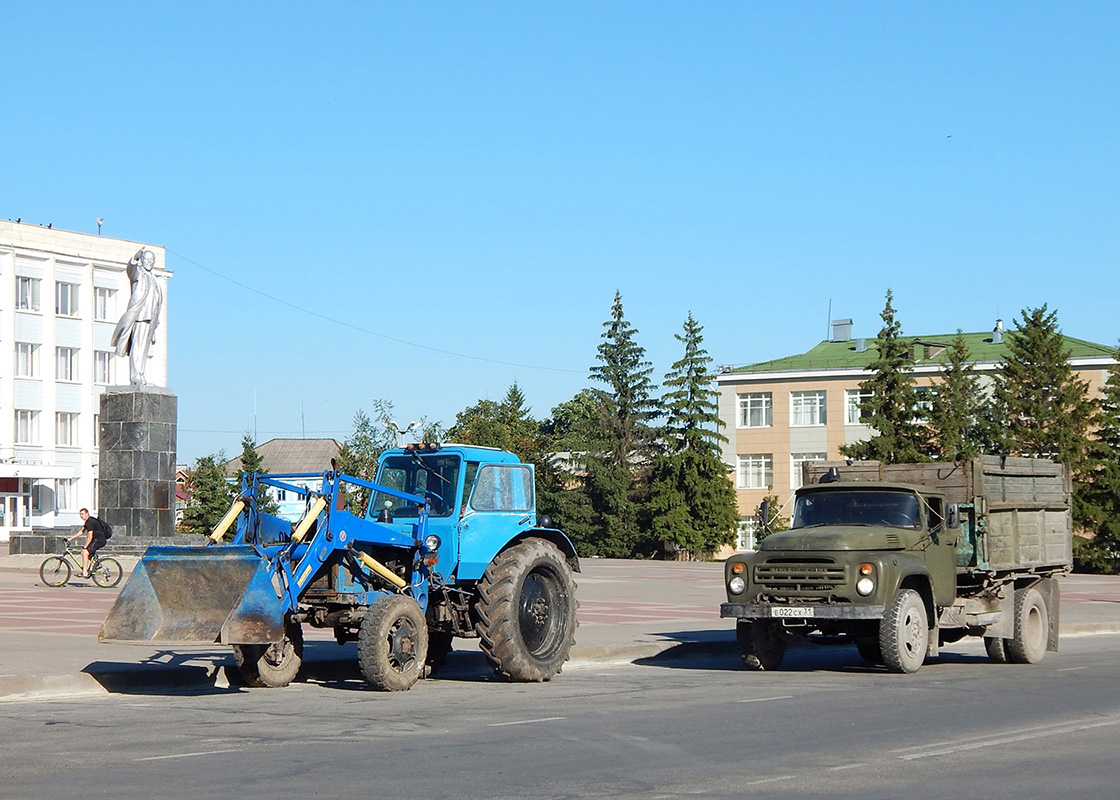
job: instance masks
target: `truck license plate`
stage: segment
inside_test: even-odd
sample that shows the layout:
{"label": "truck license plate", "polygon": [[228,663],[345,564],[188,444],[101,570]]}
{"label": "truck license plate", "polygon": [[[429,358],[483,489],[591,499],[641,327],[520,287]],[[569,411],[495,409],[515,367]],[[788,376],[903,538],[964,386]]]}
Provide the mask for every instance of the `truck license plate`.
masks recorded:
{"label": "truck license plate", "polygon": [[807,618],[812,616],[812,609],[807,607],[771,607],[771,617],[792,618]]}

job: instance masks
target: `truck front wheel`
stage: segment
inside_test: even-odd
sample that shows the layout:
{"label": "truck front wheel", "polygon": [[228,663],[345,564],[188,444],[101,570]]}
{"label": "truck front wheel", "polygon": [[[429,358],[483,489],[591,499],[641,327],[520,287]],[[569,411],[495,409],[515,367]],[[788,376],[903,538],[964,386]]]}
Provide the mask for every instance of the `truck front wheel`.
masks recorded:
{"label": "truck front wheel", "polygon": [[1043,597],[1036,587],[1032,586],[1015,591],[1014,635],[1004,642],[1009,662],[1023,664],[1040,662],[1045,654],[1049,635],[1049,616]]}
{"label": "truck front wheel", "polygon": [[911,589],[903,589],[897,594],[880,623],[879,641],[884,661],[889,669],[894,672],[911,673],[917,672],[924,662],[928,649],[930,632],[925,604],[918,592]]}
{"label": "truck front wheel", "polygon": [[739,653],[746,668],[755,671],[770,671],[778,668],[783,659],[786,647],[786,640],[779,623],[761,620],[757,621],[739,620],[736,626],[736,636]]}
{"label": "truck front wheel", "polygon": [[539,539],[529,539],[501,553],[490,563],[478,585],[477,618],[476,629],[480,637],[480,647],[495,672],[509,680],[533,682],[547,681],[560,672],[574,642],[577,602],[571,568],[559,550],[552,543]]}

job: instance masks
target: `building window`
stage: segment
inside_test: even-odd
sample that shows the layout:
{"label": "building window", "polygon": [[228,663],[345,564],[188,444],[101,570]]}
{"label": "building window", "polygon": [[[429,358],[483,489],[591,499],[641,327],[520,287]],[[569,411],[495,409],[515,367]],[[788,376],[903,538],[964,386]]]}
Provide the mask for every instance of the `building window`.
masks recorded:
{"label": "building window", "polygon": [[28,277],[17,277],[17,296],[16,301],[18,310],[33,311],[38,312],[40,309],[40,279]]}
{"label": "building window", "polygon": [[57,479],[55,482],[55,510],[61,512],[74,510],[74,502],[76,483],[76,479]]}
{"label": "building window", "polygon": [[803,485],[802,474],[803,476],[803,465],[807,462],[823,461],[826,460],[826,453],[797,453],[791,455],[791,488],[795,490]]}
{"label": "building window", "polygon": [[64,347],[56,348],[56,379],[62,381],[78,381],[78,351],[76,348]]}
{"label": "building window", "polygon": [[60,412],[56,414],[56,442],[57,446],[72,447],[79,445],[78,436],[78,413]]}
{"label": "building window", "polygon": [[817,426],[826,424],[826,391],[821,391],[791,392],[791,427]]}
{"label": "building window", "polygon": [[30,410],[15,410],[15,440],[17,444],[39,444],[39,412]]}
{"label": "building window", "polygon": [[110,385],[113,381],[112,359],[113,353],[109,351],[95,351],[94,378],[96,384]]}
{"label": "building window", "polygon": [[757,518],[752,517],[739,520],[737,528],[737,536],[736,549],[739,551],[752,551],[756,550],[757,540],[757,533],[759,526]]}
{"label": "building window", "polygon": [[772,427],[772,395],[769,391],[764,393],[752,393],[739,395],[739,427],[751,428]]}
{"label": "building window", "polygon": [[773,484],[773,458],[771,454],[763,455],[738,455],[738,480],[737,485],[739,489],[767,489]]}
{"label": "building window", "polygon": [[56,314],[62,316],[68,316],[73,317],[78,316],[78,298],[79,286],[75,284],[63,282],[56,282]]}
{"label": "building window", "polygon": [[15,373],[17,377],[25,377],[30,378],[37,377],[38,373],[38,356],[39,346],[34,344],[28,343],[16,342],[16,356]]}
{"label": "building window", "polygon": [[922,423],[928,423],[934,407],[934,401],[937,395],[937,390],[933,387],[914,387],[916,399],[915,406],[915,422]]}
{"label": "building window", "polygon": [[850,389],[845,392],[846,404],[846,415],[845,422],[850,425],[859,424],[865,424],[870,414],[863,406],[873,395],[872,390],[854,389]]}
{"label": "building window", "polygon": [[115,291],[107,288],[96,287],[94,291],[94,316],[95,320],[104,321],[109,321],[113,315],[113,302],[115,298]]}

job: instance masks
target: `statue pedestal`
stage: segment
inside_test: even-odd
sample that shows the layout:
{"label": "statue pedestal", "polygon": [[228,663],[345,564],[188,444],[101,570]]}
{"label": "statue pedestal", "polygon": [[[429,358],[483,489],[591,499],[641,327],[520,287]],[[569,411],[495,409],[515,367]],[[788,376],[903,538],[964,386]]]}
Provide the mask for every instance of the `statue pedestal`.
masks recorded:
{"label": "statue pedestal", "polygon": [[98,516],[113,527],[114,537],[110,544],[124,544],[118,537],[170,537],[175,535],[175,490],[177,419],[177,397],[168,388],[148,386],[109,387],[101,396],[99,424],[100,446]]}

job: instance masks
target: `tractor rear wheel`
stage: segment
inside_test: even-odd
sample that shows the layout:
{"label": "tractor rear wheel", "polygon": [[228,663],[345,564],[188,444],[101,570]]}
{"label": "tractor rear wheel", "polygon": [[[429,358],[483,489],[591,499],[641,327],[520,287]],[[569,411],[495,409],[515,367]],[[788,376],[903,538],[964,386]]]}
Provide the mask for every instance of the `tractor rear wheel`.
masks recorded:
{"label": "tractor rear wheel", "polygon": [[428,629],[424,614],[416,600],[405,595],[383,595],[375,600],[362,620],[358,636],[358,662],[363,677],[374,688],[381,691],[406,691],[422,676],[428,647]]}
{"label": "tractor rear wheel", "polygon": [[278,688],[286,686],[296,677],[302,664],[303,642],[302,628],[299,623],[288,620],[285,629],[285,637],[279,642],[267,645],[257,644],[233,644],[235,660],[243,680],[248,686],[257,687]]}
{"label": "tractor rear wheel", "polygon": [[556,546],[542,539],[528,539],[499,554],[489,565],[478,585],[477,616],[476,629],[480,637],[480,647],[497,674],[511,681],[537,682],[549,680],[560,671],[569,657],[577,625],[575,585],[570,565]]}

